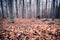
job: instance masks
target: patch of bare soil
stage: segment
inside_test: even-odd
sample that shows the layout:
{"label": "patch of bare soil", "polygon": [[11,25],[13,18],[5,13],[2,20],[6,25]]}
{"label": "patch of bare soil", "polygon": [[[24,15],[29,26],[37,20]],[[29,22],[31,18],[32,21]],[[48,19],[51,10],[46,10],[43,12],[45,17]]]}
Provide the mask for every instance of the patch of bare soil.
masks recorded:
{"label": "patch of bare soil", "polygon": [[9,19],[1,19],[0,22],[0,40],[60,40],[60,19],[56,19],[53,21],[50,19],[45,20],[45,18],[38,19],[32,18],[34,19],[23,19],[15,18],[14,20],[14,24],[10,23],[9,24]]}

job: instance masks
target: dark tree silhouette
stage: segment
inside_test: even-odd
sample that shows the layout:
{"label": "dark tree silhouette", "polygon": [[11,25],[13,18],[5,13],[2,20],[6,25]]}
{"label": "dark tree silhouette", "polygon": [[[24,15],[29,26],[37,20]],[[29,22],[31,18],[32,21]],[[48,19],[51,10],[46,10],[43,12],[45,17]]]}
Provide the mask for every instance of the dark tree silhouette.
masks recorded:
{"label": "dark tree silhouette", "polygon": [[47,0],[46,1],[46,10],[45,17],[46,17],[45,21],[49,21],[46,19],[48,18],[47,11]]}
{"label": "dark tree silhouette", "polygon": [[4,18],[3,7],[3,2],[4,1],[0,0],[1,2],[2,14],[3,19]]}
{"label": "dark tree silhouette", "polygon": [[13,0],[8,0],[9,9],[10,13],[10,23],[14,23],[14,19],[13,12]]}
{"label": "dark tree silhouette", "polygon": [[59,19],[60,17],[60,2],[59,4],[58,12],[59,14]]}
{"label": "dark tree silhouette", "polygon": [[37,14],[36,14],[38,19],[39,17],[40,19],[40,0],[37,0],[36,2],[37,10]]}
{"label": "dark tree silhouette", "polygon": [[56,18],[59,18],[59,11],[58,0],[56,0]]}
{"label": "dark tree silhouette", "polygon": [[53,12],[52,17],[52,21],[54,21],[54,16],[55,12],[54,8],[55,10],[55,0],[52,1],[53,5]]}

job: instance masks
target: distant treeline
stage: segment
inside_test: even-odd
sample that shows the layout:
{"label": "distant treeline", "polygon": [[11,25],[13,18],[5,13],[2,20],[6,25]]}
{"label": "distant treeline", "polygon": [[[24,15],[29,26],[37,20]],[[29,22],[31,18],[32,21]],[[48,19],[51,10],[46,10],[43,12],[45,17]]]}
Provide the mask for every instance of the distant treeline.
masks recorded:
{"label": "distant treeline", "polygon": [[19,18],[38,18],[36,17],[43,18],[60,18],[60,0],[0,0],[0,18],[5,18],[10,17],[10,18],[14,16],[14,17]]}

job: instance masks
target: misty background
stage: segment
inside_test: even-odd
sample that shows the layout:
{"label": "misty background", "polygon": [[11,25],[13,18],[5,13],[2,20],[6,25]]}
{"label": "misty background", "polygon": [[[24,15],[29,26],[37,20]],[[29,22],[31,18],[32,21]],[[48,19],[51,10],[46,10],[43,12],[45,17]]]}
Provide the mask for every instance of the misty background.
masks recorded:
{"label": "misty background", "polygon": [[38,17],[43,18],[60,18],[60,0],[0,0],[0,18],[6,18],[10,17],[21,18],[34,18]]}

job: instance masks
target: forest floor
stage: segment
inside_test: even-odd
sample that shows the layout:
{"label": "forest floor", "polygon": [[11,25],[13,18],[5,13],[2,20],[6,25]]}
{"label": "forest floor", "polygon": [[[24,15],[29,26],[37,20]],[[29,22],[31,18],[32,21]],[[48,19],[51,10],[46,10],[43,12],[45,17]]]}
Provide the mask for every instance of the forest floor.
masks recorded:
{"label": "forest floor", "polygon": [[28,19],[23,19],[15,18],[14,21],[14,23],[9,23],[9,19],[0,19],[0,40],[60,40],[60,19],[54,19],[56,20],[52,21],[53,20],[48,18],[46,21],[45,19],[47,18],[35,19],[36,18]]}

